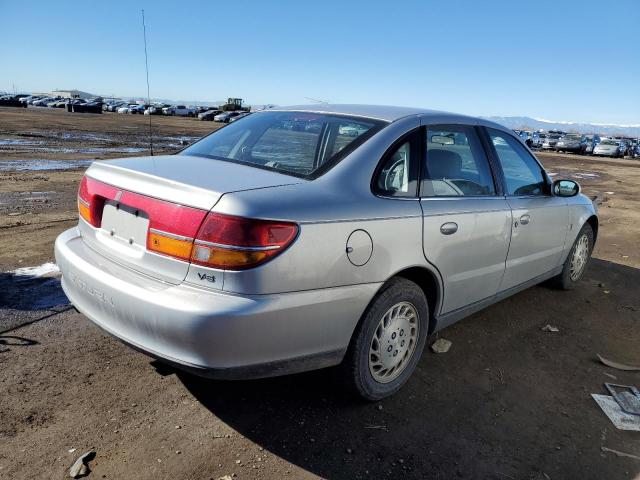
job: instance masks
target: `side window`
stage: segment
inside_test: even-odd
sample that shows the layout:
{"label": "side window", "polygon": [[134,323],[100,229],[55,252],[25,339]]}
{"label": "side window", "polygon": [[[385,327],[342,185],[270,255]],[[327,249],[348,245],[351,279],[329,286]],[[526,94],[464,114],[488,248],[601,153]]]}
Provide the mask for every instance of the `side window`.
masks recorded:
{"label": "side window", "polygon": [[473,127],[452,125],[450,126],[431,126],[427,127],[426,153],[423,183],[425,196],[490,196],[496,194],[495,187],[488,160]]}
{"label": "side window", "polygon": [[528,151],[514,138],[507,134],[498,130],[488,129],[489,135],[503,170],[507,188],[507,194],[512,195],[544,195],[546,192],[546,182],[541,167]]}
{"label": "side window", "polygon": [[415,197],[417,189],[417,168],[416,157],[417,149],[416,134],[414,133],[388,151],[382,160],[373,183],[374,190],[378,194],[390,197]]}

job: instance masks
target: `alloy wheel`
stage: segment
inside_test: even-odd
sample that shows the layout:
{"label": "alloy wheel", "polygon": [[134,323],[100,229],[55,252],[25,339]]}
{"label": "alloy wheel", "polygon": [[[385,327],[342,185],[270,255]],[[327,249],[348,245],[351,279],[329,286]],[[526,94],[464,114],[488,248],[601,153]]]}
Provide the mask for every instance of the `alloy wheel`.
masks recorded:
{"label": "alloy wheel", "polygon": [[387,310],[380,320],[372,339],[369,351],[369,370],[375,381],[382,383],[389,383],[398,377],[409,363],[415,350],[419,334],[419,320],[416,307],[408,302],[399,302]]}
{"label": "alloy wheel", "polygon": [[589,254],[589,240],[586,234],[583,234],[578,241],[574,250],[573,256],[571,260],[570,275],[570,279],[573,281],[577,281],[580,277],[586,265]]}

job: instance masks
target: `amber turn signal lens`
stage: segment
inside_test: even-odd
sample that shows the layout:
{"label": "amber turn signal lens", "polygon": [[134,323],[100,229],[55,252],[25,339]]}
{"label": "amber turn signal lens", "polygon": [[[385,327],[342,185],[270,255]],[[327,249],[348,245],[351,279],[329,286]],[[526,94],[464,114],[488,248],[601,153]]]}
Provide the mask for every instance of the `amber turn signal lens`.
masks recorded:
{"label": "amber turn signal lens", "polygon": [[80,217],[90,224],[92,224],[91,213],[90,207],[85,201],[78,197],[78,209]]}
{"label": "amber turn signal lens", "polygon": [[220,248],[202,245],[195,245],[191,260],[195,263],[222,269],[240,269],[258,264],[275,252],[271,251],[261,251],[239,250]]}
{"label": "amber turn signal lens", "polygon": [[191,239],[185,240],[173,238],[153,232],[149,232],[147,242],[147,248],[152,251],[184,260],[189,260],[190,258],[193,244]]}

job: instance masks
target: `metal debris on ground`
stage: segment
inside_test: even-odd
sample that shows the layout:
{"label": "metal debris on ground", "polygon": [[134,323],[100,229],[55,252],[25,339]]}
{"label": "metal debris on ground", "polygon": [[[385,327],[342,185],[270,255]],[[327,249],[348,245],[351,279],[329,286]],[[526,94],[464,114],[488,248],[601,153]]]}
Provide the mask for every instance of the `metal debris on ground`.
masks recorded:
{"label": "metal debris on ground", "polygon": [[619,457],[625,457],[640,460],[640,456],[630,454],[616,450],[612,449],[602,446],[601,449],[604,452],[609,452],[614,454]]}
{"label": "metal debris on ground", "polygon": [[605,365],[619,370],[630,371],[640,371],[640,366],[629,365],[613,361],[608,359],[604,357],[599,354],[597,354],[598,359]]}
{"label": "metal debris on ground", "polygon": [[363,428],[368,429],[377,429],[385,431],[388,431],[388,429],[386,425],[367,425]]}
{"label": "metal debris on ground", "polygon": [[635,386],[605,383],[605,386],[611,395],[618,404],[623,412],[634,415],[640,415],[640,392]]}
{"label": "metal debris on ground", "polygon": [[628,414],[622,411],[622,410],[614,398],[608,395],[591,394],[592,398],[596,401],[602,410],[612,422],[617,429],[631,431],[640,431],[640,416]]}
{"label": "metal debris on ground", "polygon": [[452,345],[452,342],[448,340],[442,338],[438,338],[431,346],[431,350],[436,353],[447,353]]}
{"label": "metal debris on ground", "polygon": [[559,332],[559,328],[551,325],[549,324],[548,324],[541,328],[542,331],[553,332]]}
{"label": "metal debris on ground", "polygon": [[92,460],[95,457],[96,453],[95,451],[88,451],[79,457],[74,463],[71,467],[69,471],[69,476],[74,479],[83,477],[88,475],[91,471],[88,466],[88,462]]}

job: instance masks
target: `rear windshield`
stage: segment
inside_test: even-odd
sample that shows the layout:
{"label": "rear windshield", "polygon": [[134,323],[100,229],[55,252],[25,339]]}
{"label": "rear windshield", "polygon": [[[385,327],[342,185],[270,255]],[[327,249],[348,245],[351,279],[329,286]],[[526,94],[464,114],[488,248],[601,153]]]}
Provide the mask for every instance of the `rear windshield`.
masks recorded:
{"label": "rear windshield", "polygon": [[180,154],[203,156],[216,159],[241,163],[302,177],[315,177],[328,169],[385,125],[385,123],[377,120],[326,114],[270,111],[253,114],[236,121],[213,133],[183,150]]}

